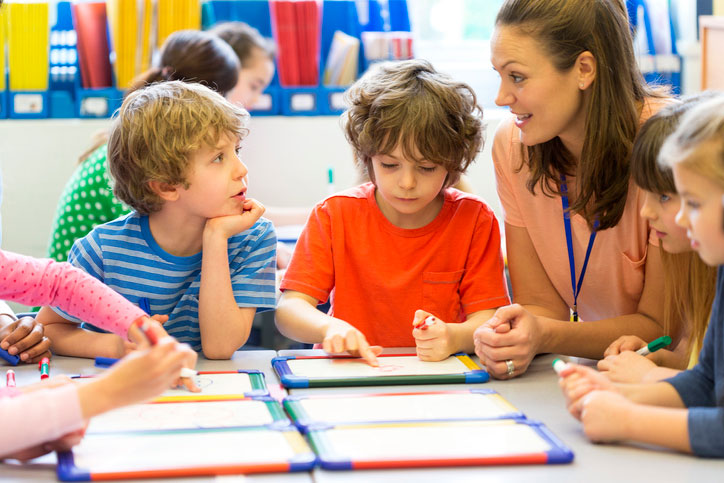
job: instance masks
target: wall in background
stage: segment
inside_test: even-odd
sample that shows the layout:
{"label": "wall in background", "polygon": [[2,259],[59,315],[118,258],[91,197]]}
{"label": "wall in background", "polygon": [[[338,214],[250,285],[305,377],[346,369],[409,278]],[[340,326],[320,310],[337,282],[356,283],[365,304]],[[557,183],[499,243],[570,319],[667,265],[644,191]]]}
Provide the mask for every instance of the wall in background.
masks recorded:
{"label": "wall in background", "polygon": [[[92,134],[109,126],[109,120],[70,120],[0,121],[0,167],[3,179],[2,230],[2,249],[40,257],[45,256],[55,209],[62,190],[77,164],[77,157],[89,147]],[[355,185],[359,179],[352,157],[352,152],[345,139],[337,117],[256,117],[251,120],[250,134],[243,143],[242,156],[250,171],[249,195],[271,206],[311,206],[327,195],[327,168],[334,167],[336,189],[341,189]],[[496,192],[490,150],[494,131],[506,110],[487,109],[485,113],[487,132],[485,148],[469,171],[469,179],[476,193],[486,199],[500,217],[500,210]]]}

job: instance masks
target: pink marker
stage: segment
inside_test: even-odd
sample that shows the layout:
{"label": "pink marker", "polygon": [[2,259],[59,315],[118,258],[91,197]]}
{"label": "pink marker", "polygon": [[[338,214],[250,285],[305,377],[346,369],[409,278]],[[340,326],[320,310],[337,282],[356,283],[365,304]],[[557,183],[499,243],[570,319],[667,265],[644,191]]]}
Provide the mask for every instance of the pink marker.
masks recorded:
{"label": "pink marker", "polygon": [[15,372],[11,369],[7,371],[6,376],[6,386],[9,387],[16,387],[15,374]]}
{"label": "pink marker", "polygon": [[424,330],[433,325],[437,320],[434,316],[431,315],[426,318],[413,327],[416,329],[419,329]]}

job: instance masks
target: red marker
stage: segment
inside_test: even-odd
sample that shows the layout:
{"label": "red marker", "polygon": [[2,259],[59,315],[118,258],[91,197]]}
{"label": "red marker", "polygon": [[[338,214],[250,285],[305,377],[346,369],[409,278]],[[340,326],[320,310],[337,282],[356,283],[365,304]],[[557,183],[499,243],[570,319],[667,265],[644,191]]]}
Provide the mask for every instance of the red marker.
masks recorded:
{"label": "red marker", "polygon": [[415,329],[419,329],[424,330],[433,325],[437,320],[434,316],[433,317],[432,315],[419,322],[414,326]]}
{"label": "red marker", "polygon": [[148,319],[145,317],[138,319],[134,322],[149,341],[151,345],[156,345],[158,341],[157,335],[150,330],[148,323]]}
{"label": "red marker", "polygon": [[15,372],[11,369],[7,371],[6,376],[6,386],[9,387],[16,387],[15,374]]}
{"label": "red marker", "polygon": [[39,369],[41,373],[40,376],[41,380],[48,378],[49,376],[50,369],[49,368],[49,358],[45,357],[44,356],[39,363]]}

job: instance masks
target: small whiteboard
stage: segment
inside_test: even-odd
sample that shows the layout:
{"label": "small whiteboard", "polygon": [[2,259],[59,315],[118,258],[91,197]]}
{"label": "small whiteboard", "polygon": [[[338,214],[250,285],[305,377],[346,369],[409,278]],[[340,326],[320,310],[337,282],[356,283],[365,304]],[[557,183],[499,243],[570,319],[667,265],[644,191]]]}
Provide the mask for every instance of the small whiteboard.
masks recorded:
{"label": "small whiteboard", "polygon": [[237,399],[254,396],[268,396],[268,391],[262,371],[248,370],[250,371],[222,371],[218,372],[210,371],[199,372],[194,378],[197,386],[202,390],[198,393],[192,393],[184,388],[176,388],[168,390],[154,400],[158,402],[204,400]]}
{"label": "small whiteboard", "polygon": [[414,354],[378,356],[379,367],[370,366],[364,359],[354,357],[342,356],[279,357],[272,359],[272,365],[284,386],[290,388],[369,385],[408,384],[457,383],[481,383],[489,380],[489,375],[472,361],[466,354],[457,354],[439,362],[426,362],[421,360]]}
{"label": "small whiteboard", "polygon": [[87,430],[87,434],[113,432],[182,429],[198,429],[232,427],[262,426],[272,424],[276,421],[287,421],[281,406],[277,401],[245,399],[246,400],[194,401],[142,404],[124,407],[102,414],[91,419]]}
{"label": "small whiteboard", "polygon": [[499,464],[540,464],[567,463],[573,460],[573,453],[541,424],[524,420],[505,420],[414,423],[393,423],[383,424],[338,426],[328,429],[310,431],[308,437],[317,450],[321,467],[325,469],[336,470],[406,467],[451,466]]}
{"label": "small whiteboard", "polygon": [[524,414],[493,390],[475,389],[464,391],[448,391],[417,393],[391,393],[322,395],[318,396],[290,396],[284,399],[284,407],[297,425],[305,431],[312,427],[322,425],[328,426],[345,423],[359,423],[469,420],[513,418],[525,418]]}
{"label": "small whiteboard", "polygon": [[315,456],[301,435],[294,429],[257,428],[233,428],[202,430],[96,434],[89,434],[70,452],[58,454],[57,476],[62,481],[84,481],[108,479],[155,478],[268,472],[308,471],[315,465]]}

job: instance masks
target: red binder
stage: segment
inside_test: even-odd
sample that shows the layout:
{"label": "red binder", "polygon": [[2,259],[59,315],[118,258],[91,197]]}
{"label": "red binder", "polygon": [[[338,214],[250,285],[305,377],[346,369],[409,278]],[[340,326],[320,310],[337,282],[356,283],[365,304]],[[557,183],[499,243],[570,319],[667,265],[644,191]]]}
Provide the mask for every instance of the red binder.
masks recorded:
{"label": "red binder", "polygon": [[112,86],[112,74],[109,53],[107,19],[105,2],[84,3],[75,3],[71,4],[74,27],[77,33],[77,45],[82,84],[82,88],[106,88]]}

